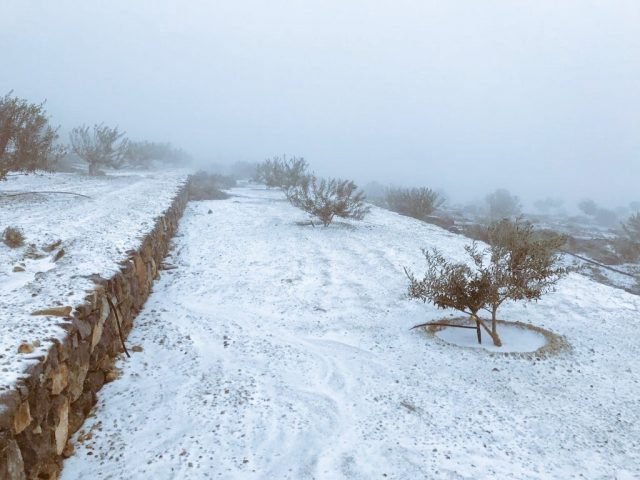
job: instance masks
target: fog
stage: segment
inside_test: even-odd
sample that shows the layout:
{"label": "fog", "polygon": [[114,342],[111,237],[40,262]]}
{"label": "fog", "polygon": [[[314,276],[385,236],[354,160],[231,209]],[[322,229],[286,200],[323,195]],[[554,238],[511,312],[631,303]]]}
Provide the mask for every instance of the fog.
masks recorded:
{"label": "fog", "polygon": [[120,125],[133,138],[173,142],[202,162],[258,161],[277,154],[303,155],[318,173],[353,178],[363,184],[370,181],[441,188],[457,201],[469,201],[502,186],[528,200],[553,195],[573,201],[586,196],[609,206],[640,198],[640,3],[636,1],[406,1],[203,1],[131,0],[92,1],[0,0],[1,95],[9,91],[33,101],[47,100],[47,111],[65,132],[79,124],[103,122]]}

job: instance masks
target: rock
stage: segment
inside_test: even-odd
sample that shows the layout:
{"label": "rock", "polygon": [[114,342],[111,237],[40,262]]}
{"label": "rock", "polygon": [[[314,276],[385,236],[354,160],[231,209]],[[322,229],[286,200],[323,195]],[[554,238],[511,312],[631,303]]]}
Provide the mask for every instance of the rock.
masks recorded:
{"label": "rock", "polygon": [[119,377],[121,372],[117,369],[113,369],[109,371],[108,371],[105,376],[105,383],[107,383],[111,382],[115,380]]}
{"label": "rock", "polygon": [[56,451],[58,455],[61,455],[66,445],[69,434],[69,402],[66,397],[64,401],[59,407],[56,413],[57,415],[58,421],[54,431],[54,434],[56,446]]}
{"label": "rock", "polygon": [[16,435],[22,432],[28,427],[32,420],[30,409],[28,401],[23,401],[15,412],[13,429]]}
{"label": "rock", "polygon": [[141,352],[143,351],[143,347],[140,345],[135,345],[131,347],[131,350],[134,352]]}
{"label": "rock", "polygon": [[70,442],[67,442],[62,452],[62,456],[65,458],[68,458],[74,454],[75,449],[74,445]]}
{"label": "rock", "polygon": [[17,265],[18,266],[14,266],[13,271],[13,272],[17,273],[18,272],[24,272],[25,270],[25,268],[21,266]]}
{"label": "rock", "polygon": [[66,364],[62,363],[51,373],[50,380],[51,378],[50,390],[52,395],[59,395],[67,386],[69,382],[69,370]]}
{"label": "rock", "polygon": [[35,350],[32,344],[24,342],[19,345],[18,349],[18,353],[27,354],[31,353]]}
{"label": "rock", "polygon": [[60,249],[56,254],[53,260],[55,262],[56,262],[62,258],[65,254],[65,250],[64,249]]}
{"label": "rock", "polygon": [[60,246],[62,242],[61,240],[58,240],[50,244],[46,245],[42,248],[42,250],[49,253],[51,252]]}
{"label": "rock", "polygon": [[26,480],[26,477],[24,469],[24,464],[20,449],[15,441],[8,436],[8,432],[6,433],[0,432],[0,478],[10,480]]}
{"label": "rock", "polygon": [[59,307],[54,307],[35,311],[30,314],[37,317],[37,315],[50,316],[67,317],[71,314],[72,308],[71,306],[63,306]]}

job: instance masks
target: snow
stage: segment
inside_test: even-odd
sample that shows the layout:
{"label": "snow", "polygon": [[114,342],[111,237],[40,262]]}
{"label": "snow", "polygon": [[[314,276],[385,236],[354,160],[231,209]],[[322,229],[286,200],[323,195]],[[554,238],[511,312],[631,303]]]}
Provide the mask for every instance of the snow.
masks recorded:
{"label": "snow", "polygon": [[363,222],[341,222],[326,228],[295,225],[305,216],[286,202],[280,193],[257,188],[233,189],[234,197],[221,201],[192,202],[185,213],[169,262],[179,267],[163,273],[129,337],[129,345],[141,345],[144,350],[118,362],[122,377],[102,388],[95,414],[75,437],[76,453],[66,461],[61,479],[315,479],[434,478],[463,479],[634,478],[640,470],[640,373],[638,356],[639,298],[572,273],[554,292],[531,306],[505,305],[500,318],[534,324],[568,337],[574,351],[543,359],[490,355],[479,349],[457,348],[409,328],[418,323],[444,318],[448,314],[407,298],[404,265],[419,273],[424,267],[420,247],[438,246],[449,258],[462,259],[467,240],[438,228],[376,208]]}
{"label": "snow", "polygon": [[446,327],[436,332],[435,336],[450,344],[470,348],[480,348],[488,351],[497,352],[534,352],[546,344],[546,339],[541,333],[515,325],[507,324],[499,326],[499,334],[503,345],[500,347],[496,347],[488,336],[483,330],[484,337],[481,344],[478,343],[476,331],[471,329],[465,329],[454,327]]}
{"label": "snow", "polygon": [[[138,248],[142,238],[155,226],[155,219],[169,207],[179,188],[186,180],[188,172],[180,170],[169,170],[161,172],[120,172],[100,177],[60,173],[9,177],[6,182],[0,182],[0,233],[8,226],[20,228],[26,237],[25,246],[11,249],[0,241],[0,301],[2,305],[2,319],[0,323],[0,391],[11,388],[25,373],[26,369],[49,349],[53,340],[63,338],[65,332],[60,326],[65,320],[56,317],[32,316],[32,311],[62,305],[75,306],[84,303],[84,298],[95,286],[88,277],[95,273],[107,279],[119,270],[119,262],[127,258],[127,251]],[[6,196],[14,193],[30,191],[65,191],[86,195],[90,198],[61,194],[49,194]],[[39,344],[31,354],[17,354],[17,348],[23,342]],[[61,239],[60,247],[48,253],[42,248]],[[53,260],[61,247],[66,252],[57,262]],[[24,271],[13,271],[16,266],[23,267]]]}

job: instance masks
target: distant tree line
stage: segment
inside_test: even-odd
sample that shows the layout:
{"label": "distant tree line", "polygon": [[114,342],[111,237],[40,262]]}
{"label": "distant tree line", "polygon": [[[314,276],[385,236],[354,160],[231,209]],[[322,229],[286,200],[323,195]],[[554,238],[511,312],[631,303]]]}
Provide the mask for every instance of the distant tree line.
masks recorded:
{"label": "distant tree line", "polygon": [[100,174],[102,168],[120,168],[124,166],[147,168],[154,162],[169,164],[185,163],[191,157],[184,151],[166,142],[135,141],[130,139],[116,126],[110,126],[100,123],[90,126],[84,125],[73,128],[69,136],[69,147],[60,142],[59,126],[53,126],[45,109],[45,103],[32,103],[25,99],[17,97],[11,91],[0,98],[0,180],[5,179],[9,171],[30,173],[39,170],[50,171],[71,154],[88,164],[88,174],[93,175]]}

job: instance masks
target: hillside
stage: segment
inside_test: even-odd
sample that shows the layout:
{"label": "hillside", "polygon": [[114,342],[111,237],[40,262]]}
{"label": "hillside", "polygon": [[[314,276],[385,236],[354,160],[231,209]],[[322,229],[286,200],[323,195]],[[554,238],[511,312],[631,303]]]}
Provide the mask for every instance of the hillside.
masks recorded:
{"label": "hillside", "polygon": [[228,200],[193,202],[187,208],[169,262],[178,268],[163,273],[128,340],[143,350],[120,362],[121,378],[105,386],[95,415],[75,437],[76,453],[66,461],[62,479],[103,478],[292,478],[520,478],[631,478],[640,468],[639,422],[640,375],[637,362],[638,297],[593,282],[573,273],[539,304],[506,306],[501,317],[540,325],[567,337],[574,351],[545,359],[492,355],[482,350],[452,346],[409,327],[447,314],[406,298],[403,266],[422,269],[421,246],[437,246],[449,257],[462,258],[464,237],[376,208],[364,222],[338,223],[324,229],[296,224],[305,217],[287,203],[279,192],[243,187]]}

